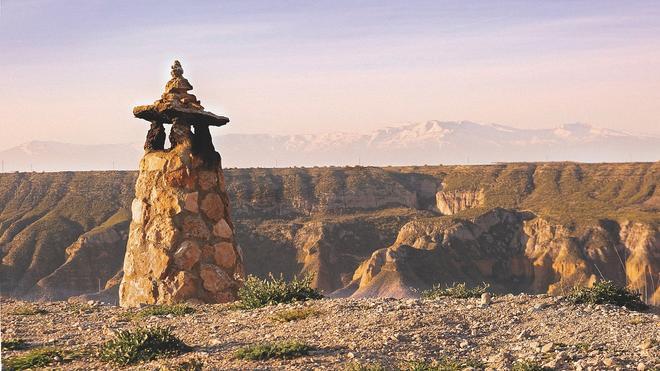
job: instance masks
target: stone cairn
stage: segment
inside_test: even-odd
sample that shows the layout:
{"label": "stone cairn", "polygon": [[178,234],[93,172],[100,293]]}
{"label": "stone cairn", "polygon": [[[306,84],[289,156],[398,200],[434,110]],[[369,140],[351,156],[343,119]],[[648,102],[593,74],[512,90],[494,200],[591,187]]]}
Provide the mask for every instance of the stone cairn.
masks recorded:
{"label": "stone cairn", "polygon": [[[205,303],[219,303],[235,300],[237,291],[244,273],[242,253],[234,238],[220,155],[215,151],[208,126],[222,126],[229,122],[228,118],[205,111],[195,96],[189,93],[193,86],[183,76],[181,64],[175,60],[171,73],[172,77],[167,84],[161,98],[152,104],[133,108],[134,115],[151,123],[144,146],[145,154],[141,161],[136,187],[136,196],[132,204],[132,218],[123,269],[124,274],[119,291],[120,306],[132,307],[144,304],[166,304],[182,302]],[[171,149],[165,149],[165,124],[172,124],[170,135]]]}

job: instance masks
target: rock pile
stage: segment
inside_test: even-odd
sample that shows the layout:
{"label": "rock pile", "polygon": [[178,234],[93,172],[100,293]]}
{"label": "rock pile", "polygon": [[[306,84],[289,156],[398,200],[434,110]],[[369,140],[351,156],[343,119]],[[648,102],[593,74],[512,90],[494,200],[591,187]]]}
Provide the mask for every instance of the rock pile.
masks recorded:
{"label": "rock pile", "polygon": [[[244,273],[240,248],[235,242],[226,189],[219,154],[213,149],[208,125],[224,126],[228,119],[206,112],[194,95],[187,93],[192,87],[184,77],[180,63],[176,61],[172,67],[172,76],[161,99],[152,105],[135,107],[135,116],[153,121],[144,147],[147,151],[141,161],[132,208],[132,216],[124,266],[124,276],[119,290],[120,304],[127,307],[143,304],[186,302],[220,303],[234,300],[240,280]],[[174,124],[170,137],[172,148],[164,150],[164,123]]]}

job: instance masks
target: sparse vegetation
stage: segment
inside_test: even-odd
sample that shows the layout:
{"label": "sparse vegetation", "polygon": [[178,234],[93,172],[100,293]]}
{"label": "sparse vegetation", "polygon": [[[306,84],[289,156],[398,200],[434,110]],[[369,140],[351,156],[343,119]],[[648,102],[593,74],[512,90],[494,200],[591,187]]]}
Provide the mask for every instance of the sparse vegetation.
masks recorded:
{"label": "sparse vegetation", "polygon": [[54,363],[62,362],[64,358],[63,352],[54,348],[38,348],[17,356],[8,358],[4,362],[4,367],[8,370],[24,370],[41,367],[44,367]]}
{"label": "sparse vegetation", "polygon": [[158,368],[158,371],[202,371],[204,366],[203,362],[198,359],[193,359],[181,362],[180,362],[173,366],[163,366]]}
{"label": "sparse vegetation", "polygon": [[21,339],[2,339],[0,348],[3,350],[19,350],[27,348],[28,345],[27,342]]}
{"label": "sparse vegetation", "polygon": [[249,276],[239,290],[238,294],[239,300],[237,307],[243,309],[252,309],[280,303],[287,303],[319,299],[323,297],[320,293],[311,287],[312,280],[312,276],[307,276],[301,279],[295,277],[292,281],[288,282],[282,277],[276,278],[271,275],[269,279],[261,279],[254,276]]}
{"label": "sparse vegetation", "polygon": [[99,307],[95,305],[91,305],[86,303],[69,303],[67,307],[67,309],[73,312],[84,313],[90,313],[96,311]]}
{"label": "sparse vegetation", "polygon": [[430,289],[422,292],[422,297],[426,299],[434,299],[442,297],[448,297],[465,299],[468,298],[479,298],[484,293],[488,291],[489,286],[487,283],[471,288],[464,283],[455,283],[450,286],[435,285]]}
{"label": "sparse vegetation", "polygon": [[484,369],[484,365],[481,361],[471,359],[463,360],[450,359],[445,357],[440,359],[429,362],[425,361],[411,361],[401,367],[402,370],[409,371],[455,371],[462,370],[466,368],[472,368],[478,370]]}
{"label": "sparse vegetation", "polygon": [[307,355],[312,348],[304,343],[297,341],[285,341],[283,342],[267,343],[242,347],[235,352],[235,357],[239,359],[252,360],[264,360],[273,358],[288,359]]}
{"label": "sparse vegetation", "polygon": [[367,363],[351,362],[343,369],[346,371],[385,371],[388,369],[380,363]]}
{"label": "sparse vegetation", "polygon": [[617,286],[614,282],[606,280],[594,282],[593,287],[577,287],[569,294],[568,299],[575,304],[610,304],[620,306],[624,306],[631,310],[640,311],[648,310],[648,306],[641,300],[639,294],[626,288]]}
{"label": "sparse vegetation", "polygon": [[537,362],[533,361],[518,361],[513,364],[511,371],[543,371],[552,370],[554,369],[548,367],[544,367]]}
{"label": "sparse vegetation", "polygon": [[321,313],[319,310],[312,308],[307,307],[305,308],[298,308],[282,310],[277,312],[271,316],[271,319],[278,322],[289,322],[304,319],[311,316],[315,316]]}
{"label": "sparse vegetation", "polygon": [[114,339],[107,342],[102,347],[100,356],[102,360],[123,366],[139,362],[152,360],[161,356],[167,356],[176,355],[188,351],[189,347],[180,340],[171,332],[169,328],[154,328],[144,329],[140,328],[132,331],[125,330],[119,331]]}
{"label": "sparse vegetation", "polygon": [[10,314],[17,315],[36,315],[49,313],[46,310],[39,308],[34,305],[30,304],[26,304],[21,306],[14,309]]}

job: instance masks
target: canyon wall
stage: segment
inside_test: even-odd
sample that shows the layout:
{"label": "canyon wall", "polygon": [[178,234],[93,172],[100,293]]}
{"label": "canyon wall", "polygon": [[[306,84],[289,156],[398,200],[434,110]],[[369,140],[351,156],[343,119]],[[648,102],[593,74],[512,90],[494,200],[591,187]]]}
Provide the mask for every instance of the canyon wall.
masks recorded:
{"label": "canyon wall", "polygon": [[[602,276],[638,288],[649,301],[658,300],[660,199],[657,188],[660,172],[659,163],[599,164],[554,163],[520,163],[474,166],[384,167],[255,169],[225,169],[226,185],[238,244],[242,247],[247,274],[292,276],[303,273],[314,273],[316,287],[339,296],[411,296],[434,283],[489,281],[496,290],[561,293],[575,284],[587,284]],[[0,247],[3,253],[0,274],[2,294],[35,299],[63,299],[79,295],[100,295],[110,302],[115,298],[125,248],[136,172],[79,172],[75,173],[22,173],[0,174]]]}

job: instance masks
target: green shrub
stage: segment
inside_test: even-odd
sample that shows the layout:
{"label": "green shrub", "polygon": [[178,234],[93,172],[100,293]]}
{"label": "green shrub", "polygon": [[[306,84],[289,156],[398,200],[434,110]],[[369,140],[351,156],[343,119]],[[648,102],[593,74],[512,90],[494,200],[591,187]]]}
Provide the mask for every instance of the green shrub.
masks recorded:
{"label": "green shrub", "polygon": [[99,308],[99,306],[87,304],[88,303],[80,303],[77,302],[73,303],[69,303],[67,306],[67,310],[71,311],[72,312],[77,312],[81,314],[86,313],[91,313],[97,311]]}
{"label": "green shrub", "polygon": [[488,291],[489,285],[490,284],[484,283],[482,285],[470,288],[464,283],[455,283],[450,286],[433,285],[431,289],[422,292],[422,297],[428,299],[434,299],[442,297],[448,297],[465,299],[468,298],[479,298],[484,293]]}
{"label": "green shrub", "polygon": [[321,313],[320,311],[313,308],[298,308],[294,309],[281,310],[275,313],[271,316],[271,319],[278,322],[289,322],[304,319],[311,316],[315,316]]}
{"label": "green shrub", "polygon": [[2,339],[0,348],[3,350],[19,350],[27,348],[27,344],[24,340],[20,339]]}
{"label": "green shrub", "polygon": [[484,369],[484,364],[477,360],[467,359],[469,360],[459,360],[447,358],[442,358],[431,362],[421,361],[412,361],[407,363],[402,369],[408,371],[458,371],[467,368],[473,368],[479,370]]}
{"label": "green shrub", "polygon": [[370,363],[362,364],[358,362],[354,362],[347,364],[347,365],[344,369],[344,371],[386,371],[386,367],[379,363]]}
{"label": "green shrub", "polygon": [[235,357],[239,359],[256,360],[264,360],[273,358],[288,359],[307,355],[311,349],[311,347],[299,341],[287,341],[283,342],[267,343],[247,346],[239,349],[235,352]]}
{"label": "green shrub", "polygon": [[239,290],[238,294],[239,300],[238,307],[242,309],[250,309],[262,307],[273,304],[284,303],[288,303],[315,299],[319,299],[323,297],[320,293],[311,287],[312,276],[307,276],[301,279],[295,278],[290,282],[286,282],[283,277],[275,278],[271,275],[269,279],[260,279],[254,276],[248,276],[244,284]]}
{"label": "green shrub", "polygon": [[518,361],[513,364],[511,371],[552,371],[553,369],[548,367],[544,367],[539,364],[538,362],[532,361]]}
{"label": "green shrub", "polygon": [[189,347],[180,340],[171,332],[169,328],[151,328],[145,329],[141,328],[133,331],[124,330],[118,332],[115,338],[105,343],[102,347],[100,356],[102,360],[124,366],[142,361],[148,361],[163,356],[176,355],[188,351]]}
{"label": "green shrub", "polygon": [[44,314],[48,313],[46,310],[42,309],[30,304],[26,304],[18,307],[13,310],[10,314],[17,315],[33,315]]}
{"label": "green shrub", "polygon": [[639,294],[623,287],[619,287],[611,281],[603,280],[594,283],[592,287],[575,287],[572,292],[568,295],[568,299],[575,304],[610,304],[620,306],[625,306],[629,309],[637,311],[643,311],[649,308],[640,298]]}
{"label": "green shrub", "polygon": [[60,362],[64,359],[63,353],[56,349],[52,348],[39,348],[17,356],[8,358],[4,362],[4,366],[8,370],[23,370],[47,366],[51,363]]}

